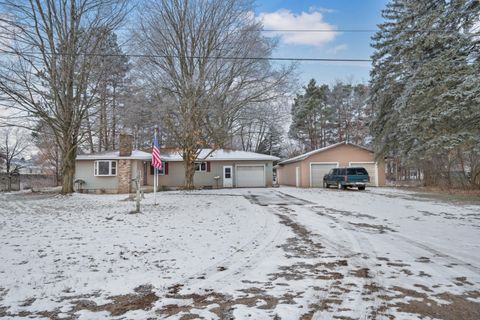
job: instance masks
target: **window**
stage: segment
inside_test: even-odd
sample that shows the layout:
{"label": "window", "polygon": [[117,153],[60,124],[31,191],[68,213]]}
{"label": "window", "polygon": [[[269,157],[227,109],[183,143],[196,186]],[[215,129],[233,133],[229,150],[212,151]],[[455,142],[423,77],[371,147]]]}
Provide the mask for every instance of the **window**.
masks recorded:
{"label": "window", "polygon": [[368,175],[368,172],[363,168],[348,168],[347,171],[347,175]]}
{"label": "window", "polygon": [[99,160],[94,162],[94,175],[97,176],[116,176],[117,174],[117,162],[113,160]]}
{"label": "window", "polygon": [[357,168],[356,170],[356,174],[359,175],[368,175],[368,173],[366,169],[364,168]]}
{"label": "window", "polygon": [[225,170],[225,179],[230,179],[231,177],[231,169],[230,167],[226,167]]}
{"label": "window", "polygon": [[357,173],[357,169],[355,168],[348,168],[347,171],[347,175],[356,175]]}
{"label": "window", "polygon": [[195,165],[195,171],[198,172],[206,172],[207,170],[207,163],[205,162],[196,162]]}
{"label": "window", "polygon": [[[158,169],[158,175],[164,175],[167,173],[165,172],[168,165],[167,163],[162,161],[162,169]],[[154,175],[154,170],[155,168],[151,165],[151,161],[150,163],[150,174],[153,175]]]}

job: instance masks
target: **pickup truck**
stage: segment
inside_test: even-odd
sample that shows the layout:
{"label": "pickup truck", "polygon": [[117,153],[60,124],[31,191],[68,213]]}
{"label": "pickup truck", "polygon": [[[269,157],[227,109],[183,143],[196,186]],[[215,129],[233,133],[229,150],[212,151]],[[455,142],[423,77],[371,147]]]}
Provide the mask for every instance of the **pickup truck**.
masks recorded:
{"label": "pickup truck", "polygon": [[365,190],[367,183],[371,180],[366,169],[362,167],[349,167],[347,168],[335,168],[331,169],[329,173],[324,176],[323,181],[323,185],[326,189],[333,185],[340,189],[347,189],[347,187],[356,187],[360,190]]}

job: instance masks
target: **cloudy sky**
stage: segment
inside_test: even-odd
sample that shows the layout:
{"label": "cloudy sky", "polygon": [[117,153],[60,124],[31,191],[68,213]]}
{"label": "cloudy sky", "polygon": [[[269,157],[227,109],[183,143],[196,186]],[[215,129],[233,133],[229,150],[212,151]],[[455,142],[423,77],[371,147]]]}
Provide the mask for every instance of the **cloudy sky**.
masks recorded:
{"label": "cloudy sky", "polygon": [[[256,15],[263,21],[265,30],[308,29],[319,29],[323,30],[350,29],[356,30],[361,29],[376,29],[376,25],[381,22],[381,11],[386,4],[387,0],[264,0],[256,2]],[[279,39],[279,48],[274,52],[274,57],[315,58],[338,58],[369,59],[372,52],[370,45],[371,32],[321,32],[283,33],[279,32],[275,34]],[[355,82],[368,82],[370,66],[370,62],[302,62],[299,66],[299,76],[302,83],[306,83],[309,79],[314,78],[317,82],[330,84],[338,80],[349,80]]]}

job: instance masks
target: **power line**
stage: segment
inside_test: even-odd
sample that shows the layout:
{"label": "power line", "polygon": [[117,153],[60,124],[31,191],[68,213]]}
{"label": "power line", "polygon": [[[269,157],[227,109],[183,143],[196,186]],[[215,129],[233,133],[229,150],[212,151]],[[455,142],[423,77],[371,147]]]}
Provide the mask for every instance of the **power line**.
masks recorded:
{"label": "power line", "polygon": [[[347,29],[246,29],[241,32],[266,32],[289,33],[337,33],[341,32],[346,33],[375,33],[381,31],[381,29],[353,29],[355,28],[350,29],[346,28]],[[449,32],[444,30],[426,29],[414,29],[410,30],[406,30],[407,32],[414,33],[426,32],[437,33],[445,33]],[[134,28],[118,28],[117,30],[137,31],[140,29]],[[172,29],[166,28],[156,28],[156,30],[170,30]],[[203,31],[208,31],[208,29],[204,29]]]}
{"label": "power line", "polygon": [[380,30],[368,29],[276,29],[278,30],[272,29],[263,29],[259,30],[255,30],[255,31],[266,32],[282,32],[309,33],[327,33],[342,32],[361,33],[373,33],[378,31]]}
{"label": "power line", "polygon": [[[371,62],[371,59],[351,58],[307,58],[285,57],[239,57],[217,56],[204,57],[200,56],[183,56],[182,58],[193,59],[207,59],[205,58],[216,60],[252,60],[275,61],[319,62]],[[80,55],[102,57],[121,57],[146,58],[180,58],[178,55],[165,55],[143,54],[121,54],[89,53],[81,53],[77,55]],[[43,54],[40,52],[26,51],[22,52],[10,51],[0,51],[2,53],[13,55],[27,55],[38,56]],[[68,56],[72,54],[64,53],[46,53],[47,55],[58,56]]]}

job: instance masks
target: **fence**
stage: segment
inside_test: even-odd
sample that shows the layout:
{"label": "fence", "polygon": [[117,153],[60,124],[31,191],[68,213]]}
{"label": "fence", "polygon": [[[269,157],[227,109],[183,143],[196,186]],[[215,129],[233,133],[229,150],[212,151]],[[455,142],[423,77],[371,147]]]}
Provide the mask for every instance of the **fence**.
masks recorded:
{"label": "fence", "polygon": [[53,187],[57,186],[57,183],[55,175],[39,174],[12,174],[0,173],[0,191],[9,191],[9,183],[10,185],[10,191],[17,191],[27,189],[37,190],[41,188],[49,187]]}
{"label": "fence", "polygon": [[20,178],[18,174],[14,174],[0,173],[0,191],[19,191],[20,189]]}

